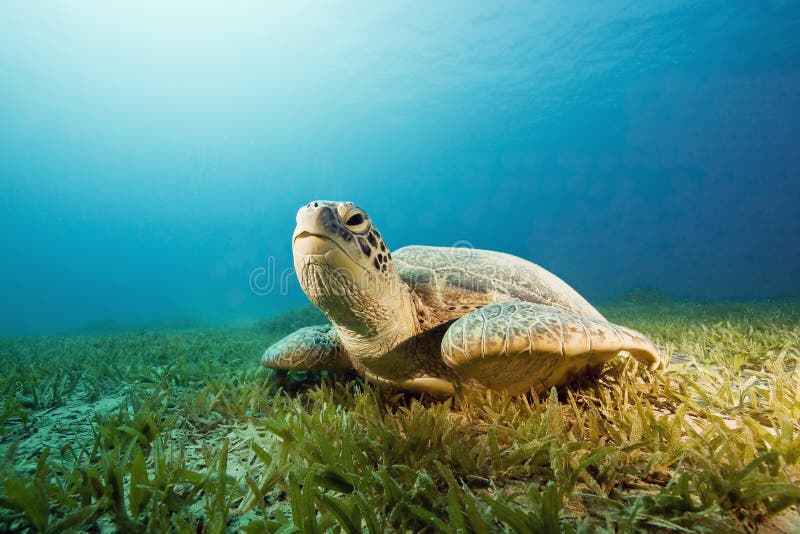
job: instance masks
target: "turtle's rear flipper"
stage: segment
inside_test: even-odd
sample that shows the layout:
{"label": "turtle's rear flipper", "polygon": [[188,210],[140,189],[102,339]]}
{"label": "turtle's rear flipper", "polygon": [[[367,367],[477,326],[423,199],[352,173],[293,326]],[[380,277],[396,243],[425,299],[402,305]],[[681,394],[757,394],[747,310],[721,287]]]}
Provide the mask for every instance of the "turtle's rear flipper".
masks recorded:
{"label": "turtle's rear flipper", "polygon": [[263,366],[274,369],[303,371],[342,370],[353,370],[352,366],[339,344],[337,333],[330,324],[302,328],[296,331],[273,344],[264,352],[261,362]]}
{"label": "turtle's rear flipper", "polygon": [[593,320],[549,306],[512,299],[489,305],[464,316],[452,323],[442,341],[442,356],[445,363],[462,377],[475,380],[490,389],[508,391],[513,394],[523,393],[533,388],[540,392],[567,382],[571,377],[597,367],[624,351],[629,353],[650,369],[664,368],[658,348],[641,333],[601,320]]}

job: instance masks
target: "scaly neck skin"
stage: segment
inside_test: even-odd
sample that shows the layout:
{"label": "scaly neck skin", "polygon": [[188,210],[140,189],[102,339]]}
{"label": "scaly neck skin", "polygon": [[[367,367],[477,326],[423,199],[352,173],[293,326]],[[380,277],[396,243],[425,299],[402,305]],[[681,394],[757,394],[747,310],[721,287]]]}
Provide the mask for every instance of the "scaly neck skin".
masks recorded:
{"label": "scaly neck skin", "polygon": [[357,285],[350,277],[338,276],[328,265],[307,263],[303,270],[301,284],[312,302],[324,312],[336,329],[342,346],[350,358],[374,374],[387,379],[407,373],[406,366],[411,366],[411,362],[401,356],[390,353],[396,346],[419,332],[419,325],[414,304],[407,286],[402,282],[393,267],[384,273],[366,273]]}
{"label": "scaly neck skin", "polygon": [[342,344],[350,357],[368,369],[371,373],[387,379],[406,374],[406,361],[391,352],[399,344],[418,333],[418,324],[411,299],[407,290],[389,299],[372,299],[369,307],[361,308],[356,312],[352,309],[346,311],[344,320],[329,315],[339,335]]}

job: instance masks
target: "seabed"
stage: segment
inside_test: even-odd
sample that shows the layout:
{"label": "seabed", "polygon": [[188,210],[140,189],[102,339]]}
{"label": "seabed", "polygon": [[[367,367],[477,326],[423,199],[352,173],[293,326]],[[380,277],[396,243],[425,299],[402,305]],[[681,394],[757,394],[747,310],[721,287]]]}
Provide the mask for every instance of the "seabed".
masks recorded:
{"label": "seabed", "polygon": [[598,379],[583,378],[561,390],[514,398],[499,396],[446,400],[410,395],[366,384],[352,376],[327,374],[277,374],[259,367],[260,354],[272,342],[300,326],[323,322],[318,313],[309,307],[245,327],[138,331],[104,334],[1,339],[0,530],[9,531],[346,532],[424,531],[429,532],[606,532],[654,530],[664,532],[799,532],[800,524],[800,302],[696,303],[637,298],[599,307],[610,320],[643,331],[676,356],[665,373],[648,373],[630,359],[616,359]]}

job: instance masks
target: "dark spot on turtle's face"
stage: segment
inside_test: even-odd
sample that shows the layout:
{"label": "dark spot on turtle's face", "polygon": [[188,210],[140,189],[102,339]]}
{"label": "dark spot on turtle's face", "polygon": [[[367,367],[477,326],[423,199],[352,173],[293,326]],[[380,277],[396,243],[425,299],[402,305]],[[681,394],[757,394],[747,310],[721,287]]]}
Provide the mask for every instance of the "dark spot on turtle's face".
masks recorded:
{"label": "dark spot on turtle's face", "polygon": [[386,247],[384,242],[382,241],[381,240],[380,246],[382,251],[385,252],[386,252]]}
{"label": "dark spot on turtle's face", "polygon": [[346,242],[351,242],[354,238],[353,234],[349,231],[343,226],[339,225],[337,228],[337,232],[340,238]]}
{"label": "dark spot on turtle's face", "polygon": [[376,269],[380,269],[380,264],[377,258],[378,257],[374,258],[373,263]]}
{"label": "dark spot on turtle's face", "polygon": [[365,256],[369,257],[370,256],[372,251],[370,247],[365,240],[361,237],[359,237],[358,240],[359,245],[361,250]]}
{"label": "dark spot on turtle's face", "polygon": [[370,233],[367,237],[367,238],[369,242],[372,247],[376,247],[378,246],[376,238],[374,234],[375,233]]}
{"label": "dark spot on turtle's face", "polygon": [[387,270],[387,266],[385,263],[381,265],[381,270],[382,272],[386,272]]}

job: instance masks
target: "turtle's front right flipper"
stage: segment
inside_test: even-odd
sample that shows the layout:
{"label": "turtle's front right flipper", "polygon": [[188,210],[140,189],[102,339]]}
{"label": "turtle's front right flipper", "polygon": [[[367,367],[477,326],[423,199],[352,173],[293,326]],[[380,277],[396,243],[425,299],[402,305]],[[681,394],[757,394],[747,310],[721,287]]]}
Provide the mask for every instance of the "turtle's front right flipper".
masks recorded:
{"label": "turtle's front right flipper", "polygon": [[533,388],[538,392],[547,391],[552,387],[563,385],[573,377],[600,366],[621,353],[628,353],[652,370],[663,369],[665,364],[657,347],[644,334],[600,319],[589,318],[547,305],[511,299],[491,304],[463,316],[450,325],[442,341],[442,357],[445,364],[462,377],[475,380],[489,389],[505,390],[513,394],[523,393]]}
{"label": "turtle's front right flipper", "polygon": [[336,331],[330,324],[302,328],[292,333],[270,346],[264,353],[262,357],[262,365],[271,369],[306,371],[337,370],[353,370],[352,365],[340,345]]}

